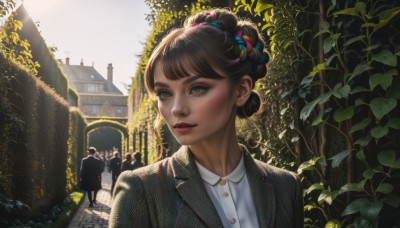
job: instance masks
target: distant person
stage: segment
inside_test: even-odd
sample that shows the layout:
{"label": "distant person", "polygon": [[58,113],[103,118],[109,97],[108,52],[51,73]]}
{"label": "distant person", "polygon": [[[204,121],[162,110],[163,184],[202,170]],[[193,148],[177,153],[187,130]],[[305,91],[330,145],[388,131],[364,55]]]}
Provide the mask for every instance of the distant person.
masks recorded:
{"label": "distant person", "polygon": [[143,165],[141,161],[141,153],[137,152],[136,151],[133,155],[134,159],[135,159],[132,163],[132,170],[134,170],[138,168],[143,167]]}
{"label": "distant person", "polygon": [[123,160],[122,165],[121,172],[128,170],[132,170],[132,157],[130,153],[129,153],[125,155],[125,159]]}
{"label": "distant person", "polygon": [[[96,199],[97,191],[102,188],[101,187],[101,175],[102,169],[100,160],[95,157],[96,149],[97,148],[91,147],[90,147],[88,152],[89,154],[86,158],[82,159],[81,165],[80,176],[80,187],[81,189],[86,191],[88,196],[89,202],[89,207],[93,207],[93,204],[97,204]],[[93,191],[93,196],[92,194]]]}
{"label": "distant person", "polygon": [[116,181],[118,177],[121,172],[122,159],[119,157],[119,153],[120,152],[116,151],[113,153],[114,157],[110,159],[109,166],[110,167],[109,171],[111,172],[112,180],[111,192],[113,192],[113,191],[115,184]]}

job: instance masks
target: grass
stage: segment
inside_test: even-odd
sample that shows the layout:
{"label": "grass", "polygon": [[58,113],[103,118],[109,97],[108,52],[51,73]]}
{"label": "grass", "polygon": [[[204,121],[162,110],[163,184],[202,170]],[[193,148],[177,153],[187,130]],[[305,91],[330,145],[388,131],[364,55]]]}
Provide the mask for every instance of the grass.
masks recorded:
{"label": "grass", "polygon": [[63,211],[58,217],[56,221],[50,226],[53,228],[62,228],[67,227],[67,226],[75,213],[79,207],[84,198],[84,192],[80,191],[75,191],[70,194],[71,202]]}

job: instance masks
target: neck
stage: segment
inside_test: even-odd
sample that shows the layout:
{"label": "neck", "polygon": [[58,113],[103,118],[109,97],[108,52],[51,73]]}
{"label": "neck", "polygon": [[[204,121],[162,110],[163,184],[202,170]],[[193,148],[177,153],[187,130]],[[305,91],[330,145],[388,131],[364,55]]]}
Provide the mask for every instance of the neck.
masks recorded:
{"label": "neck", "polygon": [[240,161],[242,154],[241,150],[238,144],[236,136],[231,140],[225,140],[226,143],[221,143],[221,141],[217,140],[213,142],[201,143],[203,144],[190,145],[189,147],[193,153],[196,161],[209,170],[219,176],[223,177],[228,175],[236,168]]}

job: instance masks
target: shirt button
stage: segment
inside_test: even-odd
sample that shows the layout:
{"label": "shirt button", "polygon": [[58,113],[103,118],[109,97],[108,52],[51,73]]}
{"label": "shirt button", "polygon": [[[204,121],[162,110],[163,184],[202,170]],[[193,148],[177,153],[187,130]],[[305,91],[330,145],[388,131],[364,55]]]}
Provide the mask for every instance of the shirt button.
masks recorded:
{"label": "shirt button", "polygon": [[226,184],[226,180],[224,179],[220,179],[219,184],[223,186]]}
{"label": "shirt button", "polygon": [[223,195],[224,197],[228,197],[229,195],[228,191],[227,193],[226,191]]}
{"label": "shirt button", "polygon": [[232,224],[235,224],[236,223],[236,219],[235,218],[231,218],[233,219],[229,222]]}

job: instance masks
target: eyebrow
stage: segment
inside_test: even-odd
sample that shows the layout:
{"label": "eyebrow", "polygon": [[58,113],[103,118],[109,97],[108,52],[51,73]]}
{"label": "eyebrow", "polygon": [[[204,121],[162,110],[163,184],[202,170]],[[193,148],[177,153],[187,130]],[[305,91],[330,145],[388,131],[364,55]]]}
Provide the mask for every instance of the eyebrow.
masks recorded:
{"label": "eyebrow", "polygon": [[[198,75],[192,75],[194,76],[188,76],[190,77],[183,81],[184,84],[187,84],[192,82],[200,78],[205,78],[205,77]],[[165,83],[161,82],[155,82],[154,85],[154,87],[167,87],[169,86]]]}

